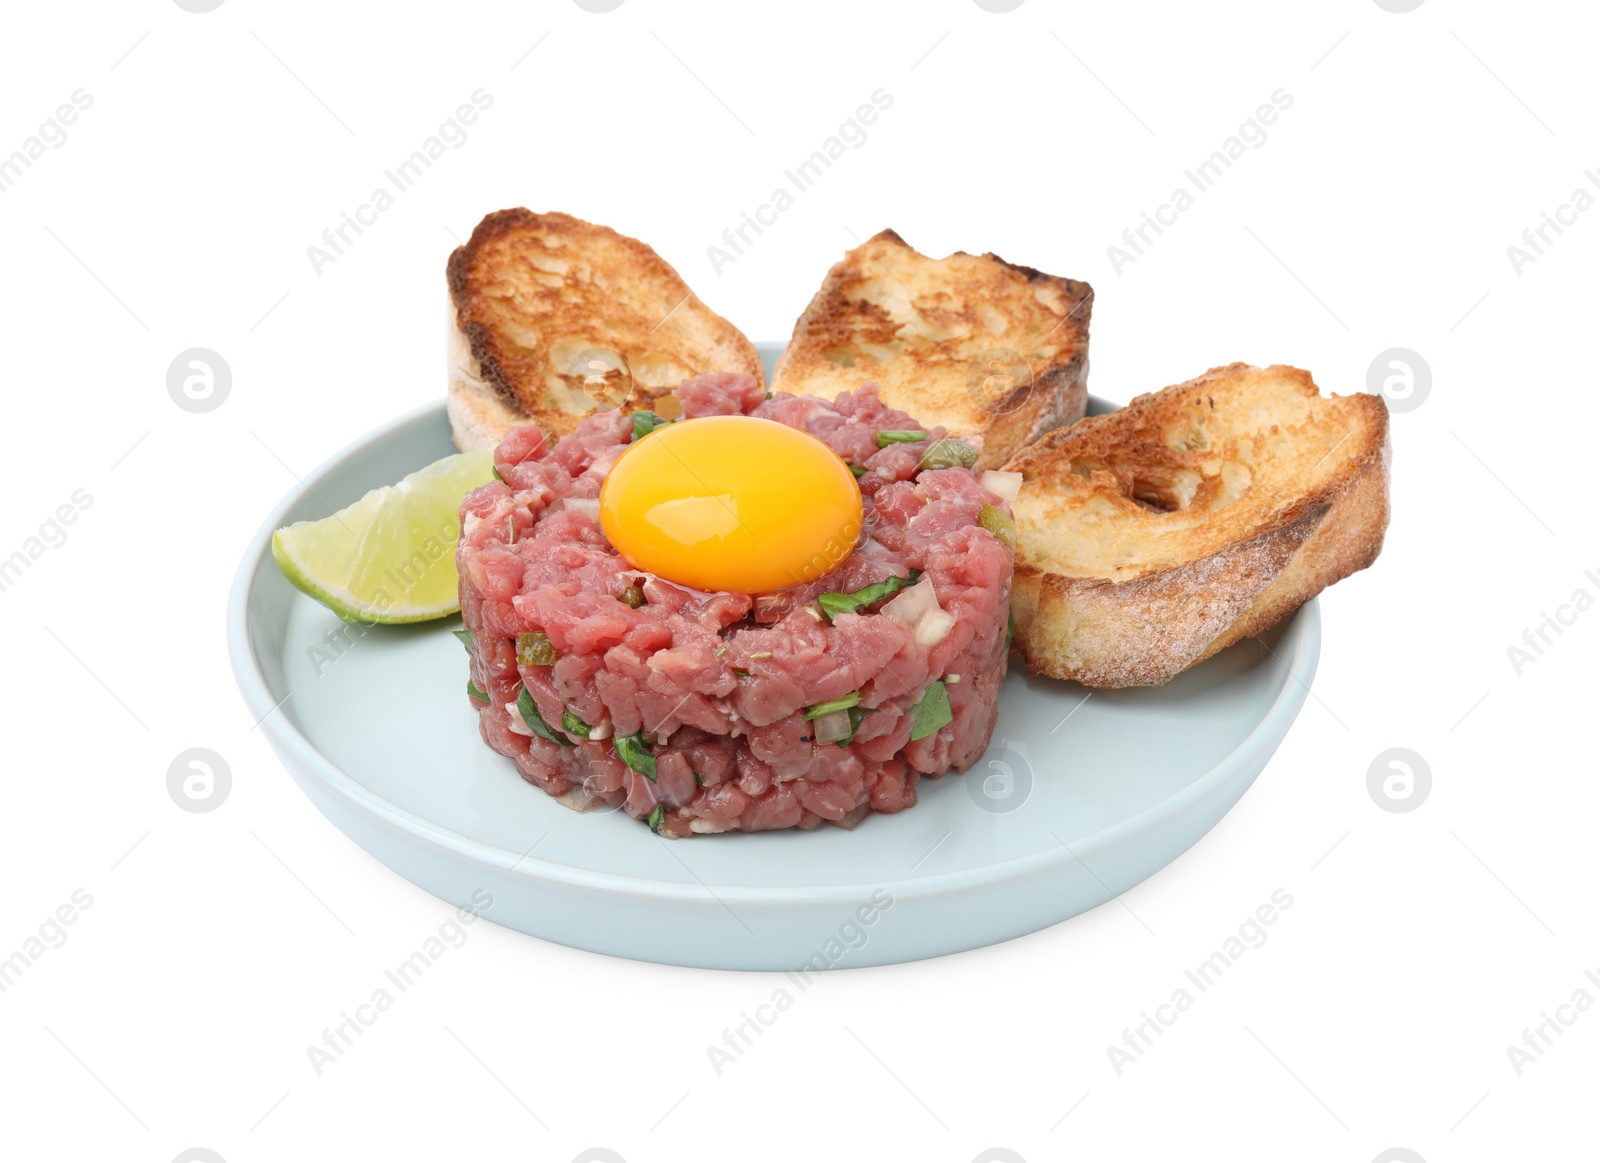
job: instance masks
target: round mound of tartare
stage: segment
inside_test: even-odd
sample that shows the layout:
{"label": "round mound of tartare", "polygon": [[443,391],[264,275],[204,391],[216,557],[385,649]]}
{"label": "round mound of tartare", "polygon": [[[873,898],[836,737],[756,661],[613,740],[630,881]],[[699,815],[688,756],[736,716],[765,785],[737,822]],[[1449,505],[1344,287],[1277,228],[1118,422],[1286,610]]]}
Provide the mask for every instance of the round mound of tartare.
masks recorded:
{"label": "round mound of tartare", "polygon": [[856,823],[869,812],[897,812],[915,803],[918,778],[969,767],[988,746],[1007,658],[1012,532],[1004,475],[974,474],[976,439],[957,440],[883,404],[870,387],[828,400],[765,393],[751,376],[724,374],[690,380],[674,392],[683,425],[707,416],[750,415],[809,433],[852,467],[862,494],[861,534],[833,569],[805,584],[762,594],[692,589],[635,567],[615,550],[600,528],[599,497],[607,473],[634,440],[652,435],[627,413],[596,414],[552,446],[535,426],[511,430],[494,452],[497,479],[465,497],[457,561],[471,663],[469,691],[485,742],[514,761],[522,777],[574,808],[616,805],[665,836]]}

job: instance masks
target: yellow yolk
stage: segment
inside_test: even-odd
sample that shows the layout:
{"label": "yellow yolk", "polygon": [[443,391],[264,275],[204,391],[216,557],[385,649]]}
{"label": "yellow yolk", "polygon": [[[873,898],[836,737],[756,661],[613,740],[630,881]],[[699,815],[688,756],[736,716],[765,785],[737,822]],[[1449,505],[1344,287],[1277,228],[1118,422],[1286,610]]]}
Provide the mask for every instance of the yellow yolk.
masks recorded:
{"label": "yellow yolk", "polygon": [[613,464],[600,495],[600,524],[610,543],[633,566],[694,589],[759,594],[806,584],[837,568],[853,549],[862,525],[862,497],[851,470],[831,449],[808,434],[777,422],[749,416],[715,416],[683,421],[659,428],[636,442]]}

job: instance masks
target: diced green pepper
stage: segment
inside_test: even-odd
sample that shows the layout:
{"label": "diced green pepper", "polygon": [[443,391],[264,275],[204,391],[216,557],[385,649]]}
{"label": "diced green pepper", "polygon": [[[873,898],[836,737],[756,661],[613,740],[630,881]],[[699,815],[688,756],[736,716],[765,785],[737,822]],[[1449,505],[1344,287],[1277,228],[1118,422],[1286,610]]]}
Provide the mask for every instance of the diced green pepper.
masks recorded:
{"label": "diced green pepper", "polygon": [[563,713],[563,730],[570,735],[575,735],[584,739],[589,739],[591,727],[569,709],[565,709]]}

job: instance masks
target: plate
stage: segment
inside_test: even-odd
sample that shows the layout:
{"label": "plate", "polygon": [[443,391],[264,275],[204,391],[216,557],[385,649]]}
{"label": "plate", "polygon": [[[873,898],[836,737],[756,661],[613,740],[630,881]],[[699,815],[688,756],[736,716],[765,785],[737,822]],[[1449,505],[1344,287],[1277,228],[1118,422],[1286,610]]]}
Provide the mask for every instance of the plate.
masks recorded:
{"label": "plate", "polygon": [[[663,839],[620,811],[573,813],[519,778],[512,764],[483,744],[463,689],[468,665],[450,620],[410,627],[349,627],[288,584],[271,559],[271,530],[340,507],[454,450],[442,400],[385,424],[336,455],[269,514],[249,546],[229,597],[228,636],[234,672],[253,717],[303,792],[341,831],[401,876],[445,901],[530,935],[600,953],[693,967],[805,971],[894,963],[958,952],[1025,935],[1104,903],[1162,869],[1214,827],[1265,767],[1306,698],[1319,652],[1319,612],[1314,600],[1263,636],[1232,647],[1160,688],[1101,691],[1011,672],[1005,681],[994,742],[972,771],[921,782],[917,806],[899,814],[869,816],[859,827]],[[761,345],[769,371],[781,345]]]}

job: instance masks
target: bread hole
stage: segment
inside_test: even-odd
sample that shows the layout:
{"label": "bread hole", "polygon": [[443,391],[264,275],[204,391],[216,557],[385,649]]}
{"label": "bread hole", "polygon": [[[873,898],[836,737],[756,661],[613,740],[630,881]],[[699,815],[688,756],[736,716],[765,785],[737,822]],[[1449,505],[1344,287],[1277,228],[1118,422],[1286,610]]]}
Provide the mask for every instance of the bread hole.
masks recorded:
{"label": "bread hole", "polygon": [[1145,463],[1122,463],[1109,465],[1080,459],[1070,463],[1070,471],[1076,476],[1088,480],[1098,473],[1111,475],[1120,495],[1152,512],[1179,512],[1191,507],[1204,478],[1201,473],[1191,468],[1167,467]]}
{"label": "bread hole", "polygon": [[1202,481],[1201,474],[1193,470],[1184,469],[1169,473],[1149,469],[1134,472],[1127,493],[1132,499],[1158,511],[1177,512],[1189,508]]}
{"label": "bread hole", "polygon": [[857,355],[853,350],[836,348],[825,350],[822,354],[825,359],[841,368],[851,368],[855,366]]}

